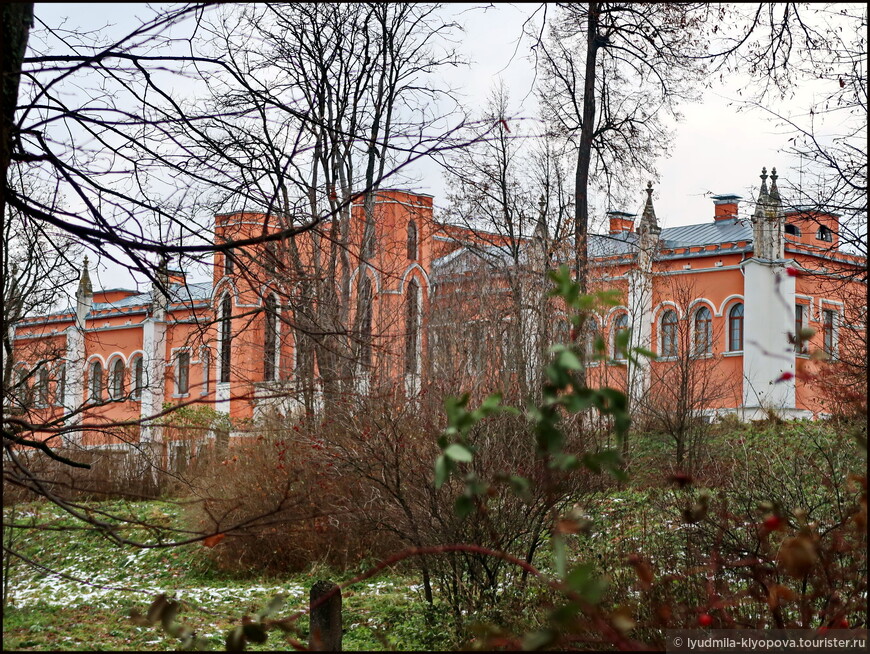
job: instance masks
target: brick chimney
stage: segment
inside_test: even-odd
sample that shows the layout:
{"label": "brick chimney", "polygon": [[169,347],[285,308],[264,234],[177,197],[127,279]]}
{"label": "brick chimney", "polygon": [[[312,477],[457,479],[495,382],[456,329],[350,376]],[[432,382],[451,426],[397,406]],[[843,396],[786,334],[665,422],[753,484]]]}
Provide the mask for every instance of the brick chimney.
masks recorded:
{"label": "brick chimney", "polygon": [[607,215],[609,218],[609,234],[619,234],[625,232],[631,232],[634,227],[634,214],[632,214],[620,211],[608,211]]}
{"label": "brick chimney", "polygon": [[711,196],[714,202],[714,221],[736,219],[738,214],[738,204],[742,197],[737,195],[729,194]]}

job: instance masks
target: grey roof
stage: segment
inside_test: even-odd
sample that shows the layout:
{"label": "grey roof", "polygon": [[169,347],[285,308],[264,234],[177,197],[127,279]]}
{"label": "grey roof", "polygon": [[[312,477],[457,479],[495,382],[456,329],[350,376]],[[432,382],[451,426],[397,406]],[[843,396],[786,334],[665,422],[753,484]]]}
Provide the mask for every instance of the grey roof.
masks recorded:
{"label": "grey roof", "polygon": [[[698,224],[666,228],[662,229],[660,236],[662,249],[670,249],[679,247],[698,246],[728,242],[746,241],[751,242],[753,238],[753,230],[748,221],[732,218]],[[512,257],[504,248],[493,246],[471,248],[466,246],[453,251],[433,262],[433,274],[437,275],[456,274],[471,271],[482,261],[487,261],[495,267],[512,265]],[[622,232],[615,234],[589,234],[588,247],[589,256],[593,258],[630,255],[636,252],[638,235],[634,232]],[[525,248],[520,258],[522,264],[526,261]],[[697,252],[675,256],[697,256]]]}
{"label": "grey roof", "polygon": [[[207,301],[211,298],[212,288],[211,282],[182,284],[174,283],[169,285],[169,298],[171,304],[191,305],[198,302]],[[145,305],[150,305],[152,301],[152,295],[150,291],[143,293],[138,293],[110,302],[99,302],[92,305],[91,312],[110,310],[122,310]],[[75,306],[69,306],[66,308],[55,311],[47,315],[53,316],[67,314],[75,312]]]}
{"label": "grey roof", "polygon": [[698,224],[667,228],[662,230],[661,237],[664,242],[663,246],[668,248],[714,244],[716,243],[753,240],[753,231],[751,225],[745,220],[731,218]]}

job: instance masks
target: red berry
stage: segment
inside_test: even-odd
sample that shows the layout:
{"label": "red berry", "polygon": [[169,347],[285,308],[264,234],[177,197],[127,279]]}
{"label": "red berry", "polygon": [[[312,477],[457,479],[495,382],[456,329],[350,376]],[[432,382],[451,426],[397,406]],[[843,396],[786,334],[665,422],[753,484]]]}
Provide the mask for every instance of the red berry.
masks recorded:
{"label": "red berry", "polygon": [[704,627],[708,627],[712,624],[713,620],[712,616],[707,613],[702,613],[698,618],[698,622],[700,626]]}
{"label": "red berry", "polygon": [[786,271],[787,275],[791,277],[798,277],[801,275],[801,271],[795,268],[791,267],[786,267],[785,271]]}
{"label": "red berry", "polygon": [[848,619],[844,618],[840,620],[839,627],[843,629],[847,629],[849,628],[849,624]]}
{"label": "red berry", "polygon": [[773,515],[764,520],[764,527],[770,531],[774,531],[778,529],[782,524],[782,519],[779,516]]}

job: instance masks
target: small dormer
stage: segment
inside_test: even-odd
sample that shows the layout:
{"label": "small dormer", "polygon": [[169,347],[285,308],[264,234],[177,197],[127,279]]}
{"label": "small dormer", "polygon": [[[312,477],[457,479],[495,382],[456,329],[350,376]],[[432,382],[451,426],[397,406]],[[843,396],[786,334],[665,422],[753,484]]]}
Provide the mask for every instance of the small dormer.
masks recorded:
{"label": "small dormer", "polygon": [[839,242],[839,215],[834,213],[822,212],[809,208],[798,207],[785,213],[784,235],[787,242],[827,249],[837,249]]}

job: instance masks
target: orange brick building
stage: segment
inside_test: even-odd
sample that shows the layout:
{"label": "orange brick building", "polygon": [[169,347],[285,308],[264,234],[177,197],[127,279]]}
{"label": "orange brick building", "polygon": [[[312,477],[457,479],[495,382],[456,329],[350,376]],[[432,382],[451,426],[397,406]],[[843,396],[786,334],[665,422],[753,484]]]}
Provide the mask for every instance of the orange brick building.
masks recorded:
{"label": "orange brick building", "polygon": [[[85,260],[74,307],[19,322],[14,337],[20,410],[30,411],[34,423],[51,423],[65,438],[84,446],[112,446],[123,428],[131,441],[158,441],[163,437],[158,419],[167,404],[205,404],[230,417],[238,427],[272,411],[287,416],[324,407],[323,394],[364,394],[386,389],[411,397],[443,376],[446,390],[483,376],[484,367],[500,369],[493,385],[522,376],[528,389],[536,385],[547,344],[568,337],[557,307],[545,301],[535,320],[525,319],[527,297],[538,293],[530,283],[509,284],[512,270],[537,281],[565,255],[550,244],[544,221],[511,257],[505,257],[507,238],[434,222],[431,197],[398,190],[379,190],[369,215],[356,203],[346,216],[292,238],[214,254],[212,281],[188,284],[182,272],[163,269],[161,281],[145,293],[126,289],[92,290]],[[866,260],[839,250],[836,214],[783,210],[774,173],[768,190],[766,172],[751,220],[739,217],[739,196],[714,196],[713,218],[692,225],[662,229],[657,223],[650,186],[642,218],[612,211],[609,233],[588,237],[594,288],[618,288],[622,302],[589,318],[590,337],[597,334],[607,343],[608,355],[589,364],[589,381],[624,387],[637,406],[660,395],[655,385],[668,384],[665,368],[689,354],[718,391],[703,399],[707,413],[737,412],[746,419],[762,418],[770,408],[785,416],[810,417],[827,411],[816,377],[821,368],[864,348],[866,317]],[[216,245],[276,232],[288,224],[262,214],[230,213],[215,216]],[[630,328],[632,344],[657,352],[658,360],[630,363],[615,347],[615,333]],[[512,327],[497,339],[485,313]],[[504,301],[512,292],[518,304]]]}

